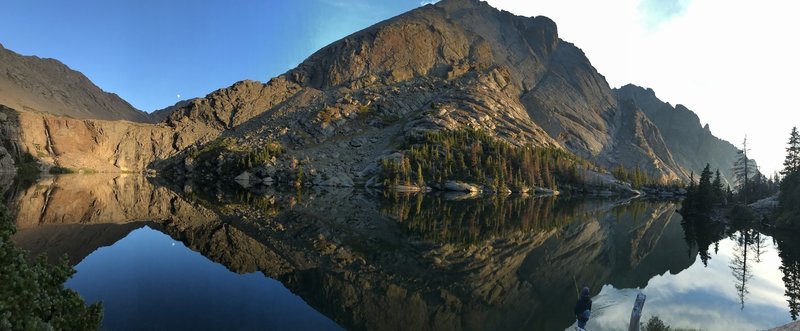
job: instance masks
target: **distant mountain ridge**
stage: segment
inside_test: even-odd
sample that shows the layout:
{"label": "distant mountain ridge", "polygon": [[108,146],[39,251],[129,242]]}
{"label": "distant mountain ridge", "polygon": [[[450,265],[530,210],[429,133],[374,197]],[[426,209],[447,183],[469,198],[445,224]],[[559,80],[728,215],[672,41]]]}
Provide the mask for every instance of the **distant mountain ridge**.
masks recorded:
{"label": "distant mountain ridge", "polygon": [[[269,141],[277,141],[288,147],[286,158],[304,160],[304,172],[317,174],[320,179],[347,177],[358,182],[373,178],[381,159],[397,151],[400,142],[431,131],[468,128],[482,131],[514,145],[530,144],[565,149],[609,169],[620,165],[641,170],[665,181],[686,180],[707,162],[721,169],[728,179],[736,148],[701,128],[696,115],[683,106],[672,107],[656,98],[655,94],[631,85],[613,90],[578,47],[559,38],[556,24],[545,16],[523,17],[495,9],[484,2],[472,0],[445,0],[433,5],[426,5],[354,33],[319,50],[296,67],[266,83],[244,80],[200,98],[187,100],[149,115],[146,120],[158,121],[157,129],[138,134],[138,128],[128,135],[151,137],[130,145],[138,152],[124,151],[110,141],[101,150],[114,152],[94,163],[118,164],[161,168],[164,160],[222,136],[234,139],[243,148],[257,148]],[[54,150],[23,144],[14,148],[67,167],[73,158]],[[93,147],[106,124],[97,123],[80,142]],[[121,164],[118,155],[133,155]],[[59,135],[36,138],[45,141]],[[26,111],[25,105],[10,108]],[[53,141],[53,145],[76,143]],[[86,88],[101,96],[101,90]],[[188,162],[172,159],[182,166]],[[280,159],[275,166],[285,166]]]}
{"label": "distant mountain ridge", "polygon": [[136,109],[127,102],[115,94],[103,91],[82,74],[53,59],[45,59],[33,56],[22,56],[0,45],[0,103],[16,110],[72,117],[78,119],[124,120],[135,122],[148,123],[152,122],[148,114]]}
{"label": "distant mountain ridge", "polygon": [[731,143],[714,136],[711,132],[708,123],[704,127],[696,114],[681,104],[674,106],[660,100],[652,89],[640,87],[633,84],[629,84],[614,90],[619,99],[630,100],[638,106],[659,129],[667,145],[676,161],[684,167],[697,173],[709,162],[712,169],[719,169],[724,179],[733,186],[734,178],[731,169],[739,149]]}

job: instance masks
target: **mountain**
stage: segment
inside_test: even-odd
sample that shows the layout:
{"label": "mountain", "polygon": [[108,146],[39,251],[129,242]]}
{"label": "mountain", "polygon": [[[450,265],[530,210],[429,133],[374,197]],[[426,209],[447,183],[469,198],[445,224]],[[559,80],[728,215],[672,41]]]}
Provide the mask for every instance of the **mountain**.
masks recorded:
{"label": "mountain", "polygon": [[33,56],[23,56],[5,48],[0,44],[0,104],[21,111],[65,116],[80,119],[125,120],[135,122],[149,123],[151,120],[147,113],[138,110],[115,94],[103,91],[82,74],[53,59],[44,59]]}
{"label": "mountain", "polygon": [[[302,97],[305,101],[279,104],[283,111],[261,107],[237,117],[238,122],[231,122],[235,112],[207,98],[206,106],[185,109],[183,118],[220,121],[221,127],[239,126],[228,135],[240,138],[256,133],[267,140],[285,141],[300,151],[308,144],[355,137],[402,140],[425,131],[466,127],[482,130],[513,144],[529,143],[565,149],[608,168],[622,164],[629,168],[638,167],[664,180],[688,179],[686,167],[674,160],[657,127],[637,106],[619,101],[603,76],[599,74],[579,48],[558,38],[556,24],[546,17],[522,17],[494,9],[485,3],[471,0],[446,0],[434,5],[427,5],[357,32],[319,50],[295,68],[266,84],[292,85],[298,93],[273,97],[293,99]],[[381,156],[386,145],[376,150],[361,151],[370,161],[340,150],[350,163],[340,165],[357,170],[370,168],[368,163]],[[350,115],[360,108],[373,112],[381,121],[357,121]],[[298,154],[299,158],[311,158],[312,165],[316,155],[330,155],[331,149],[315,146],[314,150]],[[257,93],[262,87],[250,84],[253,92],[229,91],[225,93]],[[174,112],[171,121],[175,122],[182,112]],[[273,127],[284,127],[289,130],[275,131]]]}
{"label": "mountain", "polygon": [[[670,111],[661,109],[663,103],[634,93],[628,86],[614,91],[578,47],[559,38],[556,24],[547,17],[520,17],[474,0],[445,0],[433,5],[426,5],[354,33],[318,50],[295,68],[265,83],[244,80],[201,97],[184,101],[150,115],[161,123],[154,125],[129,124],[126,130],[112,122],[96,121],[55,126],[59,134],[51,134],[52,126],[35,132],[23,128],[42,126],[30,116],[7,116],[10,122],[21,120],[34,122],[4,124],[5,148],[19,156],[26,153],[53,165],[109,170],[120,169],[167,168],[181,176],[192,176],[199,166],[218,171],[238,153],[260,150],[271,144],[280,144],[286,153],[265,163],[267,175],[298,168],[316,185],[333,179],[338,183],[364,183],[377,178],[382,160],[396,158],[408,141],[418,140],[427,132],[468,128],[480,131],[514,146],[531,145],[566,150],[608,169],[618,166],[640,170],[664,181],[683,180],[707,160],[721,169],[730,169],[736,149],[699,128],[695,114],[680,106]],[[194,162],[200,152],[221,149],[232,153]],[[75,136],[70,134],[74,127],[87,127]],[[681,135],[684,124],[693,134]],[[697,159],[699,155],[712,155],[712,160]],[[124,136],[113,132],[127,130]]]}
{"label": "mountain", "polygon": [[674,106],[660,100],[652,89],[648,89],[630,84],[613,90],[619,99],[629,100],[636,104],[659,129],[666,144],[677,163],[681,164],[684,168],[698,173],[709,163],[712,169],[718,169],[725,180],[733,186],[733,175],[731,169],[739,149],[730,143],[716,137],[712,134],[708,123],[704,127],[696,114],[681,104]]}

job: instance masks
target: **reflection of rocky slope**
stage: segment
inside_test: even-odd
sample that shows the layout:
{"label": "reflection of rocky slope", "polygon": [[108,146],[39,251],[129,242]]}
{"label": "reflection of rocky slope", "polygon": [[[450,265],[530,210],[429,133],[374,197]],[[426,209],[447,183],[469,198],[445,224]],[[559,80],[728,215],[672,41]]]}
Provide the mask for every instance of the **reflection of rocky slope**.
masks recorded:
{"label": "reflection of rocky slope", "polygon": [[421,329],[509,329],[523,328],[548,329],[562,328],[571,323],[570,309],[574,287],[571,276],[597,289],[603,284],[629,287],[644,286],[651,277],[669,270],[676,272],[689,266],[695,259],[683,249],[673,249],[683,244],[679,219],[673,219],[674,205],[668,203],[623,205],[610,210],[608,204],[594,203],[577,207],[575,217],[581,219],[563,228],[544,232],[510,232],[488,242],[463,246],[442,245],[420,242],[407,236],[401,225],[376,214],[374,199],[364,195],[327,193],[298,199],[293,208],[270,221],[232,223],[234,227],[247,234],[273,230],[271,235],[250,235],[259,248],[248,247],[244,252],[258,251],[261,246],[274,248],[279,260],[263,259],[268,269],[277,262],[292,268],[269,276],[277,278],[315,307],[345,326],[355,329],[394,329],[400,326]]}
{"label": "reflection of rocky slope", "polygon": [[13,239],[19,247],[30,252],[31,256],[46,255],[51,262],[55,262],[64,255],[68,257],[70,264],[75,265],[79,263],[87,256],[99,248],[112,245],[126,236],[132,231],[147,225],[153,227],[156,223],[143,221],[139,222],[134,221],[129,223],[117,224],[112,223],[90,224],[73,224],[43,225],[20,230],[14,235]]}
{"label": "reflection of rocky slope", "polygon": [[[549,230],[533,231],[524,227],[506,227],[486,241],[463,244],[446,244],[424,241],[420,235],[386,214],[380,199],[363,192],[335,191],[301,195],[280,194],[257,196],[193,189],[194,193],[176,194],[136,176],[95,180],[88,176],[59,177],[24,190],[13,202],[21,229],[15,238],[23,246],[55,256],[68,251],[81,257],[90,251],[89,245],[106,245],[142,224],[139,220],[151,220],[150,225],[186,243],[191,248],[237,272],[260,271],[279,280],[313,306],[342,325],[352,329],[542,329],[561,329],[572,322],[570,312],[575,278],[597,290],[602,283],[623,287],[644,286],[653,275],[682,270],[694,261],[694,255],[686,253],[681,228],[671,203],[634,203],[618,206],[600,201],[571,204],[573,220]],[[85,230],[98,234],[97,238],[83,241]],[[416,199],[406,200],[410,206],[388,210],[415,209]],[[538,215],[559,215],[557,211],[537,211]],[[512,198],[505,203],[524,205]],[[210,206],[219,216],[207,210]]]}
{"label": "reflection of rocky slope", "polygon": [[18,229],[23,230],[43,225],[66,224],[97,224],[106,223],[119,224],[142,220],[157,221],[168,219],[177,215],[195,220],[200,220],[214,218],[214,214],[190,205],[167,188],[151,185],[145,177],[137,175],[66,175],[45,178],[23,192],[10,203],[10,208],[16,215]]}
{"label": "reflection of rocky slope", "polygon": [[145,225],[156,227],[179,216],[184,223],[193,222],[202,223],[216,218],[214,213],[189,204],[168,189],[151,185],[144,177],[132,175],[69,175],[45,178],[31,186],[18,191],[8,202],[9,210],[16,216],[18,232],[14,237],[20,246],[38,255],[45,254],[53,259],[67,253],[75,264],[98,247],[112,244],[127,235],[130,231]]}

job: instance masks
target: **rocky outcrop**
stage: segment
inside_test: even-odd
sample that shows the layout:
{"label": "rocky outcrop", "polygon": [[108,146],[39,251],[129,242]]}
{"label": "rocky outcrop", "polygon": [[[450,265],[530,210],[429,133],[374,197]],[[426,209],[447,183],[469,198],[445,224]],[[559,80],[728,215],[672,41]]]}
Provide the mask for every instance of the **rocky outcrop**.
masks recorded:
{"label": "rocky outcrop", "polygon": [[16,160],[35,158],[46,168],[56,166],[78,170],[106,172],[135,171],[143,171],[155,160],[167,158],[187,146],[176,143],[174,129],[162,125],[138,124],[130,122],[94,120],[81,120],[27,112],[18,112],[8,108],[0,107],[0,111],[7,119],[0,122],[0,136],[6,148]]}
{"label": "rocky outcrop", "polygon": [[154,123],[158,123],[163,121],[166,119],[176,110],[189,105],[194,99],[189,99],[187,100],[182,100],[171,106],[153,111],[149,115],[151,119]]}
{"label": "rocky outcrop", "polygon": [[657,175],[662,182],[669,182],[688,179],[689,175],[673,158],[670,150],[664,141],[658,127],[648,119],[644,113],[629,102],[622,102],[619,107],[622,114],[621,122],[616,133],[614,148],[610,149],[606,156],[607,160],[605,164],[610,165],[621,165],[628,169],[640,168],[648,174]]}
{"label": "rocky outcrop", "polygon": [[44,59],[33,56],[23,56],[0,46],[0,104],[17,110],[42,114],[59,115],[79,119],[123,120],[148,123],[152,121],[148,114],[136,109],[117,95],[103,91],[82,74],[53,59]]}

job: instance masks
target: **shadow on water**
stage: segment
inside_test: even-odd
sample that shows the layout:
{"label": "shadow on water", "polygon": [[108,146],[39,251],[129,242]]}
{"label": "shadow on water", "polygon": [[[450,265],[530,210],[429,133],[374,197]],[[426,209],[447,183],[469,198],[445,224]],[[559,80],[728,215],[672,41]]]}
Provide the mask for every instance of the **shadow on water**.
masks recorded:
{"label": "shadow on water", "polygon": [[[265,188],[253,191],[226,184],[198,186],[158,182],[141,176],[96,174],[49,177],[29,186],[8,190],[7,203],[17,218],[19,230],[14,241],[34,253],[57,257],[66,252],[75,265],[99,247],[112,245],[133,231],[146,225],[184,243],[187,247],[237,273],[259,272],[280,282],[320,312],[347,329],[391,330],[396,329],[436,330],[563,329],[573,323],[572,309],[577,285],[586,284],[596,293],[608,283],[618,288],[644,288],[655,275],[676,274],[692,265],[699,253],[704,262],[709,248],[721,237],[715,231],[681,221],[673,201],[571,199],[512,195],[468,198],[437,194],[387,194],[356,189],[304,190]],[[797,259],[783,272],[797,284]]]}

